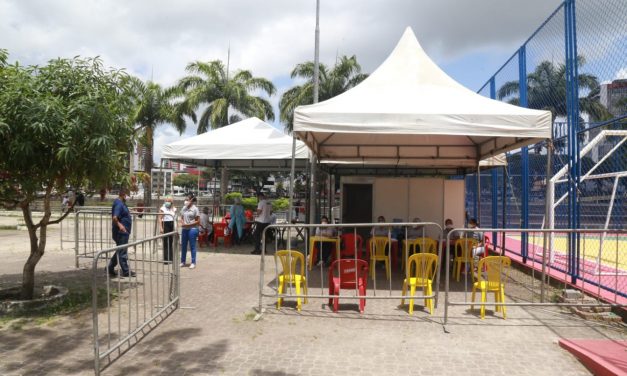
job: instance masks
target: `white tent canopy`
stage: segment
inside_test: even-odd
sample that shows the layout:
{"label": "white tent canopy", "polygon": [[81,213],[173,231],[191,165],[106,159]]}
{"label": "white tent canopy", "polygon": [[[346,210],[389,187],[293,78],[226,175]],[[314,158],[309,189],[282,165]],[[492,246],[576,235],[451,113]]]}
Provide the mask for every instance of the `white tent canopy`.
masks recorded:
{"label": "white tent canopy", "polygon": [[476,168],[480,160],[551,137],[551,115],[549,111],[532,110],[489,99],[470,91],[444,73],[424,52],[411,29],[407,29],[395,49],[382,65],[358,86],[338,96],[317,104],[296,107],[294,118],[294,133],[313,150],[322,163],[339,163],[360,164],[364,167],[372,166],[409,167],[438,169],[455,168]]}
{"label": "white tent canopy", "polygon": [[[292,156],[292,137],[284,134],[269,124],[255,117],[254,117],[192,137],[171,143],[162,147],[162,158],[174,160],[194,165],[217,166],[239,169],[269,169],[278,170],[289,169]],[[297,168],[304,168],[308,156],[308,148],[303,142],[296,140],[296,158]]]}

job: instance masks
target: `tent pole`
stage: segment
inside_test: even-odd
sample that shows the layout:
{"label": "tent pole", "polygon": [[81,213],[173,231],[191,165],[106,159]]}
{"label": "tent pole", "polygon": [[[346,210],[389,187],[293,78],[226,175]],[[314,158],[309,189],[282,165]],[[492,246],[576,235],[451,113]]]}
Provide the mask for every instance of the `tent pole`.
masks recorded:
{"label": "tent pole", "polygon": [[[551,214],[552,208],[551,200],[548,198],[552,198],[554,194],[550,186],[549,182],[552,172],[552,163],[551,159],[552,149],[552,143],[551,139],[547,139],[546,142],[547,158],[546,167],[545,190],[545,208],[544,229],[553,229],[553,223],[549,223],[549,218]],[[542,269],[541,295],[540,300],[543,304],[545,300],[545,279],[546,272],[547,262],[547,251],[548,249],[547,234],[546,231],[543,235]]]}
{"label": "tent pole", "polygon": [[[507,206],[507,166],[503,166],[502,199],[502,228],[507,228],[506,210]],[[501,255],[505,255],[505,245],[506,233],[502,231],[502,240]]]}
{"label": "tent pole", "polygon": [[[292,133],[292,153],[290,173],[290,177],[289,194],[288,192],[289,198],[289,208],[287,220],[288,220],[288,224],[292,224],[294,208],[293,206],[294,194],[295,168],[295,156],[296,142],[296,138]],[[289,235],[287,239],[290,239]]]}
{"label": "tent pole", "polygon": [[476,184],[477,188],[477,193],[476,197],[477,205],[477,214],[476,212],[477,217],[476,220],[480,227],[481,225],[481,195],[480,174],[480,167],[478,163],[477,168],[477,180]]}

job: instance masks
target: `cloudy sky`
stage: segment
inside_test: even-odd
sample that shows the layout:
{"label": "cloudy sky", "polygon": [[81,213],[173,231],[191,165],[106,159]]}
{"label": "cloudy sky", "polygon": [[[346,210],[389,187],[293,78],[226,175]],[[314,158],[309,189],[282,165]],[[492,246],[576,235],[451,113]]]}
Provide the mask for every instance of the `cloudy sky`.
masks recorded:
{"label": "cloudy sky", "polygon": [[[54,57],[100,56],[108,66],[126,69],[129,73],[167,85],[173,84],[185,74],[185,66],[192,61],[226,60],[229,47],[231,52],[231,69],[249,69],[254,75],[271,79],[279,91],[271,100],[276,105],[283,91],[295,84],[288,76],[295,64],[314,58],[315,0],[268,0],[264,1],[222,0],[117,0],[0,0],[0,48],[8,48],[11,61],[17,60],[24,64],[41,64]],[[451,76],[472,90],[477,90],[529,36],[562,1],[555,0],[321,0],[320,33],[320,61],[329,65],[333,64],[337,55],[356,55],[365,72],[371,72],[389,55],[406,27],[411,26],[426,52]],[[183,137],[168,126],[161,126],[156,133],[156,159],[162,145],[195,134],[197,128],[191,123]]]}

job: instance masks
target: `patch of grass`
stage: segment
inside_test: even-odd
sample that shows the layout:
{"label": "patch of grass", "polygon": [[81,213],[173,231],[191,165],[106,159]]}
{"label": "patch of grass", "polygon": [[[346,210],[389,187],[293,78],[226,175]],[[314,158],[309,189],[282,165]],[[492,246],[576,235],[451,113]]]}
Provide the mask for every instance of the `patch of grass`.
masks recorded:
{"label": "patch of grass", "polygon": [[[87,287],[76,289],[71,289],[65,297],[60,303],[44,308],[35,312],[18,312],[3,316],[0,316],[0,328],[7,326],[14,330],[21,330],[26,324],[38,326],[51,324],[57,319],[62,316],[68,316],[91,308],[92,302],[92,297],[91,288]],[[106,307],[106,289],[102,288],[98,290],[98,308]],[[116,299],[117,293],[111,289],[111,299]]]}
{"label": "patch of grass", "polygon": [[247,312],[244,317],[244,320],[247,321],[253,321],[256,315],[256,313],[251,311],[252,312]]}

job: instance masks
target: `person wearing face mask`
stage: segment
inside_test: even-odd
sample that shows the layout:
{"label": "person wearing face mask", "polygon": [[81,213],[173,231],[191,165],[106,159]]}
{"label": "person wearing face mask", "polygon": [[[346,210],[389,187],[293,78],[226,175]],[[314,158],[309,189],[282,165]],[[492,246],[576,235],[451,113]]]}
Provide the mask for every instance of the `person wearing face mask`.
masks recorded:
{"label": "person wearing face mask", "polygon": [[[321,247],[319,254],[319,260],[317,263],[317,265],[324,263],[325,267],[329,265],[331,256],[334,249],[334,244],[327,242],[322,242],[322,243],[315,245]],[[324,237],[335,237],[335,228],[331,227],[317,227],[315,232],[315,236]],[[328,217],[322,216],[321,220],[321,224],[325,225],[329,223]]]}
{"label": "person wearing face mask", "polygon": [[[172,197],[166,197],[162,206],[159,211],[159,221],[161,225],[160,228],[162,234],[169,233],[174,231],[174,220],[176,212],[176,208],[174,207]],[[163,238],[163,261],[167,263],[171,262],[173,259],[173,236],[168,236]]]}
{"label": "person wearing face mask", "polygon": [[184,267],[187,253],[187,246],[189,242],[191,253],[191,263],[189,267],[191,269],[195,269],[196,259],[196,242],[198,234],[198,227],[200,220],[200,214],[199,210],[195,204],[197,199],[193,196],[188,200],[188,204],[181,209],[181,222],[182,227],[181,236],[181,267]]}
{"label": "person wearing face mask", "polygon": [[[119,192],[119,197],[114,200],[112,207],[112,236],[116,246],[119,246],[128,243],[132,225],[132,218],[128,208],[126,205],[126,189],[121,188]],[[129,270],[127,248],[120,248],[112,256],[108,264],[107,271],[111,276],[117,276],[115,269],[118,264],[119,264],[121,271],[121,276],[124,277],[135,276],[135,273]]]}

